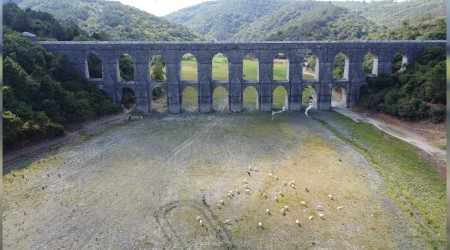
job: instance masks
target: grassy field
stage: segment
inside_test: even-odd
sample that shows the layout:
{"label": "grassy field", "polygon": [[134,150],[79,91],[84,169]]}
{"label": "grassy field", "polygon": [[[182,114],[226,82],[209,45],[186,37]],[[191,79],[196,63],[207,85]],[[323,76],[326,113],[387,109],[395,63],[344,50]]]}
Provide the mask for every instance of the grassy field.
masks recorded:
{"label": "grassy field", "polygon": [[[213,80],[222,81],[227,81],[228,73],[228,61],[225,57],[217,56],[213,58],[213,68],[212,72],[213,76]],[[194,88],[186,88],[183,94],[183,109],[189,111],[198,111],[198,95]],[[182,60],[182,81],[197,81],[197,60]],[[257,81],[257,72],[258,62],[253,60],[243,60],[243,70],[244,80],[253,81]],[[244,110],[256,110],[257,97],[257,93],[255,88],[249,88],[244,90],[243,103]],[[213,91],[213,108],[216,110],[227,110],[222,108],[228,99],[228,92],[223,88],[219,88]],[[279,87],[274,90],[273,97],[273,108],[279,109],[285,106],[286,95],[286,91],[283,87]],[[274,80],[285,80],[286,78],[287,65],[283,63],[274,63]],[[306,107],[308,104],[311,87],[308,87],[307,90],[302,93],[302,105]],[[313,76],[305,74],[304,77],[305,80],[312,80]]]}
{"label": "grassy field", "polygon": [[[435,246],[422,231],[415,226],[414,219],[390,199],[391,172],[398,172],[398,186],[417,184],[415,208],[422,206],[420,212],[423,217],[434,221],[436,227],[432,229],[444,236],[446,230],[440,226],[445,220],[445,192],[443,181],[432,179],[432,172],[421,169],[427,167],[410,149],[362,123],[356,123],[329,112],[315,111],[310,114],[328,121],[323,123],[295,112],[284,112],[272,120],[270,114],[259,112],[235,114],[157,114],[125,121],[97,134],[86,133],[79,141],[50,152],[45,157],[37,158],[26,168],[8,174],[3,177],[3,249],[51,249],[70,248],[103,249],[173,249],[177,248],[214,249],[429,249]],[[203,205],[200,199],[202,194],[206,195],[207,206]],[[287,181],[296,181],[294,187],[287,185]],[[289,206],[285,214],[279,211],[285,206]],[[333,132],[327,127],[344,129]],[[203,225],[196,220],[197,215],[201,217]],[[361,149],[360,143],[366,147],[368,152]],[[402,193],[410,189],[401,187]],[[234,195],[228,195],[229,189]]]}

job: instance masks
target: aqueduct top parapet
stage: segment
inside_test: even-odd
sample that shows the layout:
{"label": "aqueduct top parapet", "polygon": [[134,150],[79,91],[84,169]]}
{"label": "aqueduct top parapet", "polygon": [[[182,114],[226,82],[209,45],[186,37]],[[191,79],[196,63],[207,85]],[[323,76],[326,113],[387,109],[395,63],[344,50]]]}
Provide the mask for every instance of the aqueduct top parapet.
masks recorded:
{"label": "aqueduct top parapet", "polygon": [[[81,72],[86,72],[88,54],[96,54],[102,62],[102,79],[97,79],[98,85],[115,101],[120,96],[122,88],[126,85],[136,93],[138,108],[150,113],[152,104],[151,90],[156,87],[162,87],[167,94],[169,112],[177,113],[181,111],[181,96],[184,86],[180,76],[181,58],[187,53],[191,53],[196,57],[198,66],[198,81],[189,84],[198,91],[199,107],[201,112],[211,112],[212,92],[219,83],[212,81],[212,58],[218,53],[224,54],[228,59],[229,65],[228,80],[225,86],[229,94],[229,107],[231,111],[242,111],[242,94],[246,86],[252,86],[256,88],[258,93],[258,108],[263,111],[270,111],[272,107],[272,94],[275,87],[280,86],[285,87],[288,99],[286,105],[289,110],[301,110],[301,91],[308,85],[312,85],[317,90],[317,109],[329,109],[331,105],[331,91],[336,84],[343,85],[347,92],[346,106],[350,106],[359,99],[359,88],[366,83],[366,76],[363,71],[362,65],[365,55],[369,52],[376,56],[374,63],[374,73],[391,72],[394,55],[399,52],[404,56],[404,62],[409,64],[413,62],[425,48],[435,46],[445,47],[445,41],[323,41],[301,42],[259,42],[239,43],[217,42],[133,42],[73,41],[69,42],[38,42],[49,51],[57,54],[65,52]],[[150,58],[157,54],[163,56],[166,69],[167,80],[164,84],[153,82],[150,76]],[[118,65],[120,55],[127,53],[133,58],[135,76],[134,81],[126,83],[120,81]],[[253,54],[258,58],[259,64],[258,80],[254,82],[244,81],[242,66],[244,57],[248,54]],[[283,53],[289,60],[287,81],[273,81],[273,60],[279,53]],[[312,52],[317,58],[316,72],[317,76],[314,81],[302,81],[304,57]],[[344,79],[333,79],[333,65],[335,57],[340,52],[346,55]]]}

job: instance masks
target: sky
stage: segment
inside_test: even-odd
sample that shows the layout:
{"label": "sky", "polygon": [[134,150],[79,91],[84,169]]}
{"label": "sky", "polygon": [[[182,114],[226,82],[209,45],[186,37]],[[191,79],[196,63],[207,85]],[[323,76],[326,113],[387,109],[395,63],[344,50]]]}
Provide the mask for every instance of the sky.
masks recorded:
{"label": "sky", "polygon": [[[127,5],[133,6],[140,9],[155,15],[158,16],[163,16],[183,8],[209,1],[215,1],[213,0],[115,0]],[[366,2],[370,2],[372,0],[366,0]],[[337,0],[330,0],[335,1]],[[405,0],[398,0],[403,1]],[[346,1],[342,0],[340,1]],[[363,0],[358,0],[361,1]]]}

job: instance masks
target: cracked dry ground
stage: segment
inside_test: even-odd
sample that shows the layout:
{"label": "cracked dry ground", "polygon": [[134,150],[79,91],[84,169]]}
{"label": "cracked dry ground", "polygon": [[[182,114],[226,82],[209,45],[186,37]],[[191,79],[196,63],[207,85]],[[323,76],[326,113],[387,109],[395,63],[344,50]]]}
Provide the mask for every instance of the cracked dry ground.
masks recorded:
{"label": "cracked dry ground", "polygon": [[[361,154],[335,136],[318,122],[298,113],[286,112],[272,120],[270,114],[260,112],[236,114],[203,114],[154,115],[131,121],[125,121],[107,130],[60,148],[42,159],[38,159],[28,167],[3,176],[4,193],[3,204],[3,249],[110,248],[114,249],[173,248],[209,249],[234,247],[240,249],[298,249],[317,248],[350,249],[368,248],[385,249],[425,249],[430,247],[409,217],[402,212],[384,192],[385,182]],[[200,196],[205,193],[207,206],[203,205]],[[283,182],[295,181],[295,186],[284,185]],[[283,216],[280,211],[285,206],[290,207]],[[201,217],[202,225],[195,219]]]}

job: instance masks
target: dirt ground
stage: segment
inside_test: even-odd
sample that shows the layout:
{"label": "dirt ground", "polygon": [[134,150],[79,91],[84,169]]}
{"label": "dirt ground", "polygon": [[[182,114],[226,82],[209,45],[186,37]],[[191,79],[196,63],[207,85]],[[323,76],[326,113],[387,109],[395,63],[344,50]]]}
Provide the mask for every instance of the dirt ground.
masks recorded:
{"label": "dirt ground", "polygon": [[[28,167],[11,172],[3,177],[3,249],[113,248],[166,249],[181,248],[202,249],[230,248],[247,249],[375,249],[425,249],[429,247],[408,218],[382,191],[385,184],[363,156],[337,138],[319,123],[301,114],[290,112],[281,113],[272,120],[270,113],[255,112],[236,114],[215,113],[206,115],[187,113],[175,115],[157,114],[146,116],[133,116],[132,122],[123,118],[118,125],[107,125],[105,130],[86,130],[82,136],[44,154],[36,154],[5,163],[6,168],[15,169],[31,162]],[[206,206],[200,201],[203,193],[206,198]]]}

